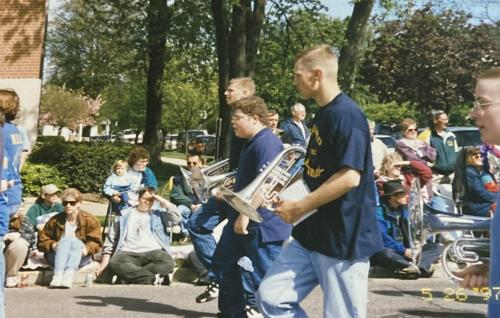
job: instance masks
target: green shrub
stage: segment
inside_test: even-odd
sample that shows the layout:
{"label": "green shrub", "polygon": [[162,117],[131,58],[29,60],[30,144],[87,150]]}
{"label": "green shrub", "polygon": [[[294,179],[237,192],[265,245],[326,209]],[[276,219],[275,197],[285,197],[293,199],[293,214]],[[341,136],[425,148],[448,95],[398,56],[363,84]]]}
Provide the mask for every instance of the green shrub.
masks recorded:
{"label": "green shrub", "polygon": [[39,135],[37,138],[37,143],[55,142],[65,142],[65,141],[64,137],[60,136],[45,136]]}
{"label": "green shrub", "polygon": [[44,164],[34,164],[27,162],[24,166],[21,175],[22,182],[24,187],[23,194],[25,196],[31,195],[32,196],[39,196],[41,186],[51,183],[57,185],[60,189],[64,189],[66,186],[66,182],[65,177],[61,175],[55,167]]}
{"label": "green shrub", "polygon": [[38,143],[29,158],[31,163],[47,164],[55,167],[65,178],[67,186],[76,188],[85,193],[92,192],[101,192],[105,179],[109,176],[111,167],[114,162],[119,159],[127,159],[129,153],[133,146],[128,144],[101,142],[88,142],[84,143],[68,142],[50,140],[43,143]]}

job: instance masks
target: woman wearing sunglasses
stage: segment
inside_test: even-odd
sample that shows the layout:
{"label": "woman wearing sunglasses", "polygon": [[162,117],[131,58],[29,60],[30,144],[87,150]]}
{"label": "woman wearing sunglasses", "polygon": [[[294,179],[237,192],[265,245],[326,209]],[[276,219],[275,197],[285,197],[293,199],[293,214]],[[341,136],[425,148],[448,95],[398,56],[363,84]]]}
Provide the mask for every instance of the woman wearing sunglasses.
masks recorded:
{"label": "woman wearing sunglasses", "polygon": [[[489,171],[484,169],[482,156],[479,147],[468,147],[461,151],[465,151],[465,162],[466,166],[465,171],[465,178],[462,178],[464,192],[463,203],[463,213],[466,214],[480,216],[491,216],[495,208],[495,202],[496,196],[499,191],[499,186]],[[459,178],[458,173],[455,178]]]}
{"label": "woman wearing sunglasses", "polygon": [[433,147],[426,143],[421,140],[417,139],[417,127],[416,123],[413,119],[407,118],[401,122],[401,128],[403,136],[396,144],[396,151],[401,154],[404,160],[417,160],[425,162],[428,165],[432,165],[432,164],[436,158],[436,151]]}
{"label": "woman wearing sunglasses", "polygon": [[80,192],[74,188],[69,188],[64,190],[61,196],[64,212],[57,214],[49,220],[39,235],[38,249],[45,253],[45,257],[50,266],[54,268],[54,275],[49,287],[56,288],[71,288],[72,286],[74,273],[77,269],[90,263],[93,255],[100,251],[102,246],[101,235],[101,227],[99,222],[94,216],[87,212],[81,210],[82,196]]}

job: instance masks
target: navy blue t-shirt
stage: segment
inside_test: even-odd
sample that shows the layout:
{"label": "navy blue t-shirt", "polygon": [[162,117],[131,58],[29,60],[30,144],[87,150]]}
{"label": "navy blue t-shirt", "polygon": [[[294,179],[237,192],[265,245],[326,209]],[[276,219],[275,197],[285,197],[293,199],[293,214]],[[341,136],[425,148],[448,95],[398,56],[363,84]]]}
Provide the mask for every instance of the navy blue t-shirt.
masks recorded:
{"label": "navy blue t-shirt", "polygon": [[360,184],[356,187],[339,198],[318,208],[318,212],[296,226],[293,230],[292,236],[306,248],[334,258],[353,260],[370,256],[383,248],[376,220],[376,204],[370,136],[366,118],[357,104],[345,94],[341,93],[316,113],[311,130],[311,134],[304,165],[304,179],[312,192],[316,189],[334,174],[343,168],[347,167],[359,171],[361,175]]}
{"label": "navy blue t-shirt", "polygon": [[[264,166],[269,165],[283,149],[283,145],[280,139],[268,128],[264,128],[246,142],[241,151],[234,190],[239,191],[245,187],[250,183],[264,170]],[[291,225],[286,223],[274,213],[264,208],[259,208],[258,210],[264,220],[260,224],[250,220],[248,227],[249,231],[258,227],[262,233],[262,242],[269,242],[282,241],[288,238],[291,232]],[[229,222],[234,222],[240,214],[232,209],[228,216]]]}

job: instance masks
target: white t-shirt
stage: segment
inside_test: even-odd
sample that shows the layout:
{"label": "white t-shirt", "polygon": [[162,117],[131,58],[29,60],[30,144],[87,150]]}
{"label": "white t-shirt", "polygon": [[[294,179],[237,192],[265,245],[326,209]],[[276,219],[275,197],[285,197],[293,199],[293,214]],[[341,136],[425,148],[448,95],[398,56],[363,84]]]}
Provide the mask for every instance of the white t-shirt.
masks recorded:
{"label": "white t-shirt", "polygon": [[151,230],[150,221],[151,215],[147,212],[140,212],[135,208],[130,211],[128,219],[126,233],[122,247],[122,251],[142,253],[154,250],[162,249],[161,245],[158,243]]}

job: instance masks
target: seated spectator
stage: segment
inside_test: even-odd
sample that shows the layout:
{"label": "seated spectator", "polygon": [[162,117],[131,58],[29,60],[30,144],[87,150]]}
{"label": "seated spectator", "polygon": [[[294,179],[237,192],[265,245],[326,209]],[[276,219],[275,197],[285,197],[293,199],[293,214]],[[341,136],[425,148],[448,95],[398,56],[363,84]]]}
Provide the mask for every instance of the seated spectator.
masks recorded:
{"label": "seated spectator", "polygon": [[371,141],[372,159],[374,167],[374,173],[376,177],[380,177],[380,170],[383,159],[388,152],[387,146],[379,139],[374,136],[375,134],[376,123],[372,120],[368,120],[368,123],[370,131]]}
{"label": "seated spectator", "polygon": [[136,192],[140,189],[146,187],[151,187],[156,190],[158,186],[158,183],[155,175],[153,171],[147,166],[149,162],[149,152],[145,148],[139,147],[135,147],[129,154],[128,162],[129,168],[127,172],[127,177],[131,184],[131,190],[134,191],[130,193],[132,197],[128,200],[137,201],[137,197]]}
{"label": "seated spectator", "polygon": [[374,254],[372,258],[373,262],[378,265],[390,269],[403,278],[431,277],[434,271],[432,264],[438,259],[442,252],[442,246],[436,243],[429,242],[424,245],[418,266],[412,262],[415,258],[414,252],[409,245],[409,217],[407,208],[408,198],[408,194],[399,180],[394,180],[385,182],[383,186],[384,194],[382,198],[380,206],[377,207],[377,219],[381,235],[385,248],[381,251]]}
{"label": "seated spectator", "polygon": [[[383,193],[383,185],[386,181],[397,180],[401,182],[405,189],[409,190],[413,178],[418,177],[423,189],[425,184],[430,186],[430,182],[432,178],[432,172],[430,168],[420,160],[403,161],[401,155],[395,152],[385,156],[382,162],[379,178],[376,181],[379,192],[382,197]],[[429,198],[431,191],[425,189],[426,193],[424,197],[428,199]]]}
{"label": "seated spectator", "polygon": [[40,196],[36,200],[34,204],[27,210],[26,216],[37,230],[41,230],[43,228],[43,224],[37,227],[37,218],[44,215],[56,212],[56,213],[60,213],[64,211],[64,207],[59,202],[59,197],[60,191],[55,184],[49,184],[41,187]]}
{"label": "seated spectator", "polygon": [[103,260],[98,273],[102,273],[109,263],[111,270],[122,280],[130,284],[168,284],[168,274],[172,273],[174,268],[174,261],[170,253],[170,242],[167,227],[169,223],[178,224],[181,219],[176,207],[172,203],[156,194],[153,188],[147,187],[139,191],[139,197],[138,206],[124,210],[121,216],[117,217],[106,238],[103,251]]}
{"label": "seated spectator", "polygon": [[3,237],[6,245],[5,252],[6,282],[5,287],[10,288],[17,287],[18,283],[17,275],[19,270],[23,265],[27,257],[29,250],[35,245],[36,239],[36,234],[32,224],[28,218],[24,216],[21,209],[10,218],[9,227],[9,232]]}
{"label": "seated spectator", "polygon": [[45,253],[45,257],[50,266],[54,268],[54,275],[49,287],[56,288],[71,288],[72,286],[74,273],[78,268],[86,265],[91,262],[92,256],[100,251],[102,245],[101,236],[101,227],[99,221],[91,214],[81,210],[82,196],[80,192],[74,188],[69,188],[64,190],[61,196],[64,212],[56,215],[50,219],[39,234],[38,250]]}
{"label": "seated spectator", "polygon": [[112,173],[106,180],[103,189],[103,193],[110,199],[111,203],[111,212],[118,213],[124,209],[135,205],[136,203],[129,199],[129,193],[131,190],[131,183],[129,179],[127,174],[128,166],[127,162],[123,160],[117,160],[112,167]]}
{"label": "seated spectator", "polygon": [[403,136],[396,144],[396,151],[401,154],[403,160],[418,160],[423,161],[430,166],[436,158],[436,150],[428,144],[421,140],[417,139],[417,126],[415,121],[409,118],[407,118],[402,121],[401,125],[401,129]]}
{"label": "seated spectator", "polygon": [[[464,214],[480,216],[491,216],[495,208],[496,197],[499,190],[499,186],[490,172],[484,168],[483,158],[478,147],[467,147],[462,150],[457,161],[456,177],[453,183],[454,197],[462,188],[462,211]],[[460,162],[463,167],[463,161],[465,161],[465,176],[462,175],[464,168],[460,168]],[[460,178],[463,184],[459,185]]]}
{"label": "seated spectator", "polygon": [[[191,216],[201,205],[200,197],[202,197],[201,193],[196,192],[192,184],[188,184],[182,174],[183,173],[178,173],[174,178],[173,183],[173,187],[170,193],[170,199],[173,204],[177,205],[178,210],[182,217],[181,226],[181,232],[186,239],[189,235],[187,225],[188,221]],[[189,171],[193,171],[193,167],[201,168],[203,164],[202,158],[199,154],[191,153],[186,156],[187,167]]]}

